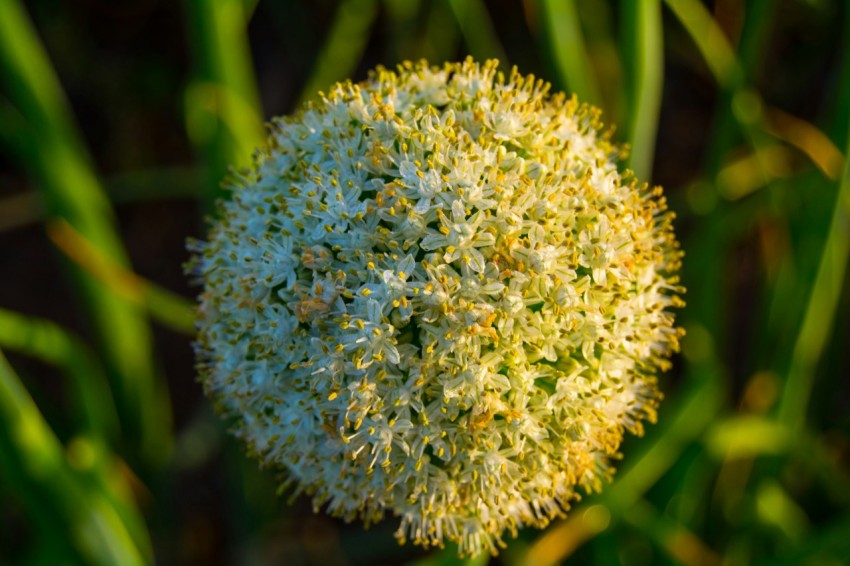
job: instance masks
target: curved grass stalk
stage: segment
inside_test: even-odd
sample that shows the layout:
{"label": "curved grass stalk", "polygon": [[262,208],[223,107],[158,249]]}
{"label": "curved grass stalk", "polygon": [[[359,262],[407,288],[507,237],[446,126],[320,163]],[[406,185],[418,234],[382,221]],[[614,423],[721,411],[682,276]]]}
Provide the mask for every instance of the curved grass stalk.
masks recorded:
{"label": "curved grass stalk", "polygon": [[766,108],[763,129],[771,135],[796,148],[807,156],[810,161],[828,178],[833,181],[838,181],[843,171],[844,157],[827,135],[814,125],[807,121],[775,108]]}
{"label": "curved grass stalk", "polygon": [[47,224],[48,235],[53,243],[72,261],[105,286],[124,299],[145,306],[154,318],[168,327],[179,332],[190,335],[194,335],[194,303],[174,293],[147,280],[111,261],[69,224],[59,219]]}
{"label": "curved grass stalk", "polygon": [[67,375],[74,400],[75,409],[80,415],[81,429],[90,436],[114,441],[119,431],[119,420],[109,387],[102,369],[93,354],[81,340],[51,321],[30,317],[0,308],[0,347],[19,352],[58,367]]}
{"label": "curved grass stalk", "polygon": [[665,2],[684,27],[696,45],[717,82],[723,87],[734,87],[742,83],[744,77],[743,70],[735,54],[734,50],[722,30],[703,4],[697,0],[665,0]]}

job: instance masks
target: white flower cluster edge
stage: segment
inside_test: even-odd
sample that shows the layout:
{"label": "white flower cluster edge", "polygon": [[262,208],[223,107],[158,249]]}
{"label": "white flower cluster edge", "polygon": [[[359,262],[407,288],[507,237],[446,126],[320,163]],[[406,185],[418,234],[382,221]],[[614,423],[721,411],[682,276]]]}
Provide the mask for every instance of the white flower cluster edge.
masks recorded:
{"label": "white flower cluster edge", "polygon": [[202,280],[197,345],[201,382],[221,413],[233,419],[235,433],[263,464],[283,471],[284,484],[338,517],[376,522],[387,514],[400,518],[397,538],[425,546],[456,542],[462,555],[497,552],[505,533],[530,525],[541,527],[563,515],[582,490],[598,490],[609,477],[624,431],[642,434],[642,421],[654,421],[659,397],[655,374],[666,368],[680,336],[669,308],[682,305],[677,275],[681,256],[661,192],[617,171],[621,151],[601,129],[598,110],[560,94],[550,95],[548,83],[513,71],[506,79],[495,61],[468,61],[436,67],[407,62],[392,71],[379,67],[364,84],[339,83],[291,117],[274,121],[267,147],[257,152],[253,169],[239,173],[206,242],[193,242],[192,272]]}

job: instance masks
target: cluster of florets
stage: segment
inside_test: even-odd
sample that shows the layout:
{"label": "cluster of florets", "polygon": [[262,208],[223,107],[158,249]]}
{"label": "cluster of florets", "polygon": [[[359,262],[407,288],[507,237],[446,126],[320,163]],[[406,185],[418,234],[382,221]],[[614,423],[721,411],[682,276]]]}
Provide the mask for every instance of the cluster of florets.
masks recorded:
{"label": "cluster of florets", "polygon": [[405,63],[394,72],[379,67],[364,84],[340,83],[293,117],[274,121],[268,145],[233,186],[232,200],[223,204],[208,243],[195,243],[195,269],[205,283],[199,310],[201,380],[221,412],[235,420],[235,432],[261,462],[284,471],[288,483],[336,516],[375,522],[388,513],[401,519],[397,536],[425,546],[457,541],[461,553],[495,552],[505,534],[527,525],[543,526],[566,511],[579,489],[596,490],[607,480],[624,431],[640,434],[642,420],[653,421],[659,397],[654,376],[679,341],[670,308],[680,304],[676,273],[681,259],[661,193],[617,173],[619,150],[601,130],[598,111],[560,94],[548,95],[549,84],[513,71],[506,81],[494,60],[481,65],[470,60],[441,67]]}

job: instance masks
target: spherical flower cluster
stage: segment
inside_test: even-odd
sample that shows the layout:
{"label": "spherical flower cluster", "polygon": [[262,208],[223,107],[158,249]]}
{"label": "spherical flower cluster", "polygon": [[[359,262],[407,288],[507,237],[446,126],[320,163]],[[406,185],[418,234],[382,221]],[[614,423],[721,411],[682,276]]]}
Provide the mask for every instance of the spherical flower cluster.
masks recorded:
{"label": "spherical flower cluster", "polygon": [[293,117],[274,121],[267,147],[257,154],[253,170],[242,172],[207,241],[195,244],[194,270],[204,281],[199,310],[199,365],[203,384],[221,412],[235,421],[235,433],[262,463],[283,471],[287,483],[335,516],[374,522],[389,514],[401,519],[396,537],[426,546],[456,541],[462,554],[496,551],[506,533],[528,525],[543,526],[566,511],[579,489],[596,490],[607,480],[624,431],[641,434],[641,422],[654,419],[659,396],[654,375],[666,367],[680,335],[669,309],[681,304],[677,279],[680,256],[660,189],[651,189],[617,172],[618,149],[601,130],[598,111],[559,94],[550,96],[548,84],[513,71],[506,80],[494,60],[481,65],[470,60],[441,67],[406,63],[393,72],[379,67],[364,84],[340,83]]}

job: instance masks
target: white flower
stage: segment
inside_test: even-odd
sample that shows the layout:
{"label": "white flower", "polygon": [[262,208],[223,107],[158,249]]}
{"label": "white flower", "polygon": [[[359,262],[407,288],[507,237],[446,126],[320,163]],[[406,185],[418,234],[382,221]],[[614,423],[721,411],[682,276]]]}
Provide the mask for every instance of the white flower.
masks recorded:
{"label": "white flower", "polygon": [[379,68],[365,84],[336,84],[322,100],[274,123],[269,143],[223,205],[207,243],[197,245],[195,268],[203,276],[198,345],[202,383],[222,413],[236,420],[235,432],[263,463],[284,470],[290,484],[335,515],[373,522],[388,514],[400,518],[398,537],[426,546],[458,541],[461,553],[496,552],[505,533],[528,525],[543,526],[566,511],[578,489],[595,490],[613,473],[608,460],[616,454],[624,430],[641,433],[643,420],[654,420],[658,398],[654,374],[667,366],[680,334],[668,309],[681,304],[676,275],[680,257],[661,192],[616,173],[617,149],[600,130],[597,111],[558,94],[550,97],[546,83],[513,72],[506,81],[493,61],[481,65],[468,61],[438,68],[406,63],[395,73]]}

